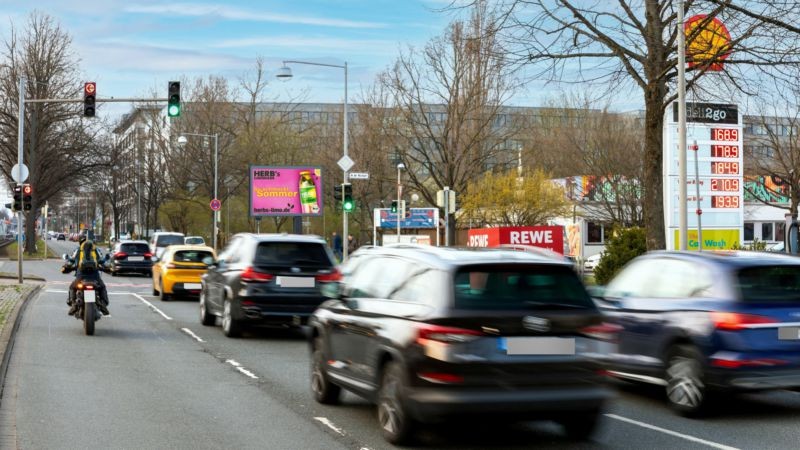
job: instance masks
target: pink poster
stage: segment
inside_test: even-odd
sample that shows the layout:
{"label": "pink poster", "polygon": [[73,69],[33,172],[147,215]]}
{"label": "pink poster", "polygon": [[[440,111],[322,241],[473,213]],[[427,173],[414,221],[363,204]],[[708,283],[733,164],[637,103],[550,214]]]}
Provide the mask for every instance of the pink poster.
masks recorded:
{"label": "pink poster", "polygon": [[313,216],[322,214],[323,196],[321,174],[321,168],[303,166],[286,167],[250,166],[250,216],[283,216],[294,215]]}

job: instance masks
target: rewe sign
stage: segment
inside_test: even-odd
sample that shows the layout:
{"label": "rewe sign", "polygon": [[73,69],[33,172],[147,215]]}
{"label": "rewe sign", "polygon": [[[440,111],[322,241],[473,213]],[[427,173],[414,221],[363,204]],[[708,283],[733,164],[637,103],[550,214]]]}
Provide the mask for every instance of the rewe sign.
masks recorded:
{"label": "rewe sign", "polygon": [[546,248],[561,254],[564,254],[564,228],[561,226],[535,226],[531,227],[500,227],[494,228],[472,229],[468,230],[468,247],[493,247],[505,244],[520,245],[529,245],[539,247]]}

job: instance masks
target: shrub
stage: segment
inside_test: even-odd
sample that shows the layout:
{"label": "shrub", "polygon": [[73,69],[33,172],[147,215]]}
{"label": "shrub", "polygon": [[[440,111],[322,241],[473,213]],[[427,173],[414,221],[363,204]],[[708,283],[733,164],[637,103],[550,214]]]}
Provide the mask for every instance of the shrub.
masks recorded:
{"label": "shrub", "polygon": [[642,254],[646,253],[646,237],[644,228],[636,227],[618,230],[615,230],[611,238],[608,240],[604,254],[594,272],[596,282],[600,285],[604,285],[608,283],[619,270],[632,259]]}

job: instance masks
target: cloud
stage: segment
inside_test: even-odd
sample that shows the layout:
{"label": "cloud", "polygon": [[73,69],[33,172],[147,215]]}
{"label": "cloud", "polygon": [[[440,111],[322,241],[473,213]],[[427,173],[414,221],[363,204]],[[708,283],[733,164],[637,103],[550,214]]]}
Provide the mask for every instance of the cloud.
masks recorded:
{"label": "cloud", "polygon": [[345,28],[385,28],[386,24],[375,22],[352,21],[340,19],[273,13],[258,12],[234,7],[227,5],[212,5],[192,3],[168,3],[170,4],[152,5],[134,4],[125,8],[126,12],[134,13],[197,17],[203,16],[216,17],[231,20],[265,22],[322,26]]}
{"label": "cloud", "polygon": [[350,52],[355,48],[360,53],[384,54],[388,51],[397,47],[397,42],[389,40],[377,40],[349,39],[326,37],[311,37],[286,35],[284,36],[269,36],[223,40],[211,46],[215,48],[233,48],[250,47],[273,48],[306,48],[332,50],[340,50]]}
{"label": "cloud", "polygon": [[228,55],[214,54],[194,50],[148,45],[141,45],[116,41],[112,42],[95,43],[90,46],[79,46],[78,50],[83,57],[84,61],[95,66],[108,68],[113,67],[115,71],[158,72],[182,73],[187,72],[219,72],[221,68],[226,71],[245,68],[253,64],[253,59]]}

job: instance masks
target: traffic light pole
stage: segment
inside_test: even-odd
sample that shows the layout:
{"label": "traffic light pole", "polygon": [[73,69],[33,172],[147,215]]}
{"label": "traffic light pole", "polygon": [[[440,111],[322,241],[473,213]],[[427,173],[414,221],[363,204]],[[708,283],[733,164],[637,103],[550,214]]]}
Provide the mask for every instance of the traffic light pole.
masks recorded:
{"label": "traffic light pole", "polygon": [[[19,107],[18,130],[18,166],[20,170],[19,184],[24,181],[21,176],[22,172],[23,156],[24,130],[24,119],[25,115],[24,111],[25,105],[25,88],[26,78],[20,78],[19,83]],[[22,211],[17,211],[17,223],[18,263],[18,283],[23,284],[23,271],[22,232]]]}

